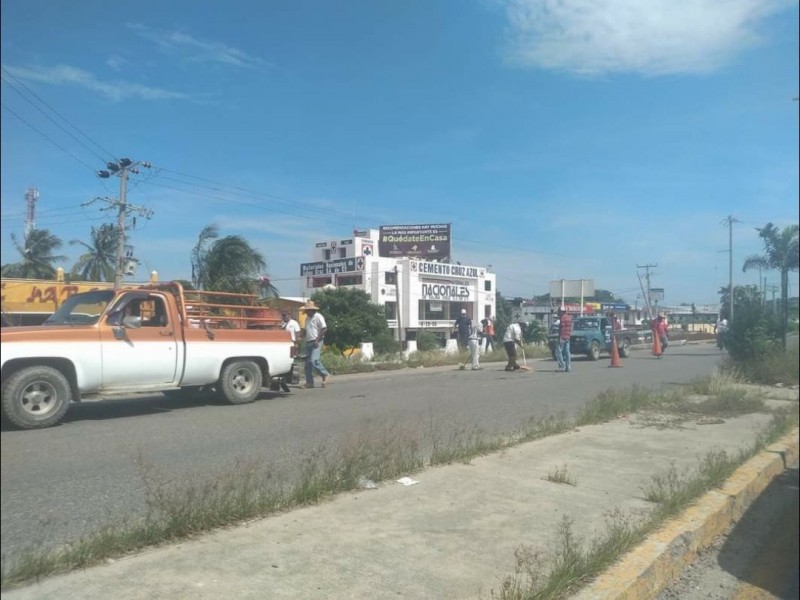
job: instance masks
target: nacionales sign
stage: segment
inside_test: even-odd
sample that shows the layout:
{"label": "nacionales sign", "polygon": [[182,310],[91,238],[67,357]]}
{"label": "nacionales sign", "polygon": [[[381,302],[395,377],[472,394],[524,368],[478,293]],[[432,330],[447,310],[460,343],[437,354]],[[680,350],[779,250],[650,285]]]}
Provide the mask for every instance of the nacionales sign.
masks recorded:
{"label": "nacionales sign", "polygon": [[451,224],[425,224],[423,225],[404,225],[380,226],[378,249],[379,256],[386,257],[401,257],[405,256],[433,260],[443,260],[450,258]]}

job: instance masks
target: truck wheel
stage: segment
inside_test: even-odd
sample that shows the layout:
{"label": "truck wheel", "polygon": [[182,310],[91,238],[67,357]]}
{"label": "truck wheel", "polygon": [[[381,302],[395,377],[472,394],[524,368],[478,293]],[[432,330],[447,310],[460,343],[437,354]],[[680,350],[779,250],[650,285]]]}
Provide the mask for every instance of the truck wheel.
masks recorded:
{"label": "truck wheel", "polygon": [[234,361],[228,364],[223,368],[220,379],[218,389],[222,398],[230,404],[243,404],[253,402],[261,391],[262,383],[262,374],[258,365],[252,361],[242,360],[244,361]]}
{"label": "truck wheel", "polygon": [[591,343],[589,352],[588,356],[591,360],[595,361],[599,360],[601,351],[599,342],[595,340]]}
{"label": "truck wheel", "polygon": [[64,417],[72,398],[71,386],[65,376],[57,369],[47,366],[30,366],[22,369],[10,376],[2,386],[2,407],[4,415],[16,426],[23,429],[31,429],[48,427],[56,424]]}
{"label": "truck wheel", "polygon": [[624,338],[619,345],[618,343],[619,356],[622,358],[627,358],[630,353],[630,341],[628,338]]}

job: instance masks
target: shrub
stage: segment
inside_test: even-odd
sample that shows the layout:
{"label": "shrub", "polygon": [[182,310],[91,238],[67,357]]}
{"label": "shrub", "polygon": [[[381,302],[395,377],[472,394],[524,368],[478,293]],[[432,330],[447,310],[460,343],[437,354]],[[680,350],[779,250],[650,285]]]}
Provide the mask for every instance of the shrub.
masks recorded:
{"label": "shrub", "polygon": [[382,332],[373,337],[373,349],[376,354],[383,354],[390,355],[399,353],[402,348],[400,343],[395,340],[391,332],[389,330]]}
{"label": "shrub", "polygon": [[417,347],[418,351],[423,352],[435,350],[440,348],[439,340],[432,332],[422,330],[418,332],[416,336]]}

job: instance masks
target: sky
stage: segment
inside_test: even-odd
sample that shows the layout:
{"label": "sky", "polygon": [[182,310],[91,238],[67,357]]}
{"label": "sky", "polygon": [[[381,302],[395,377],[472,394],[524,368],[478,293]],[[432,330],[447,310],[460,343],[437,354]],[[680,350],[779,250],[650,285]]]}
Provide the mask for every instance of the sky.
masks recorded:
{"label": "sky", "polygon": [[[20,260],[10,236],[24,238],[26,189],[38,189],[35,224],[61,237],[68,271],[82,250],[70,240],[90,241],[90,229],[116,220],[107,200],[120,197],[120,178],[99,179],[95,172],[121,157],[151,164],[129,179],[126,200],[143,211],[128,235],[141,265],[133,280],[144,281],[154,269],[162,280],[191,278],[190,253],[203,226],[215,223],[223,235],[241,235],[266,257],[266,273],[284,296],[301,295],[300,263],[311,261],[315,241],[350,239],[354,228],[433,223],[452,223],[452,258],[464,264],[491,267],[503,296],[528,298],[547,293],[551,280],[586,279],[630,303],[642,305],[640,277],[648,264],[652,287],[664,289],[663,304],[714,304],[728,281],[732,255],[734,285],[760,285],[758,271],[741,272],[745,257],[764,252],[757,228],[771,222],[780,227],[798,223],[798,2],[794,0],[433,0],[373,1],[175,0],[114,5],[94,0],[6,0],[2,2],[1,240],[3,264]],[[779,286],[778,273],[766,272],[767,286]],[[796,272],[790,277],[790,296],[799,293]]]}

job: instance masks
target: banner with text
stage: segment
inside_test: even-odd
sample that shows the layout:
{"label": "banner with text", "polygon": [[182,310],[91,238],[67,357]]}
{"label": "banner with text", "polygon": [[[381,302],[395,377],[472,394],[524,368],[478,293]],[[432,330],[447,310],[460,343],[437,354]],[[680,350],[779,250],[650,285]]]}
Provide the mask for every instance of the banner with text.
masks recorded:
{"label": "banner with text", "polygon": [[453,277],[477,279],[485,275],[485,269],[483,268],[443,263],[438,263],[423,261],[410,261],[410,269],[412,273],[417,273],[421,275],[435,275]]}
{"label": "banner with text", "polygon": [[321,261],[309,263],[302,263],[300,272],[301,276],[309,276],[322,275],[355,271],[357,271],[357,263],[355,258],[345,258],[327,261]]}
{"label": "banner with text", "polygon": [[425,224],[423,225],[404,225],[380,226],[378,249],[379,256],[386,257],[401,257],[405,256],[439,260],[450,259],[451,224]]}

